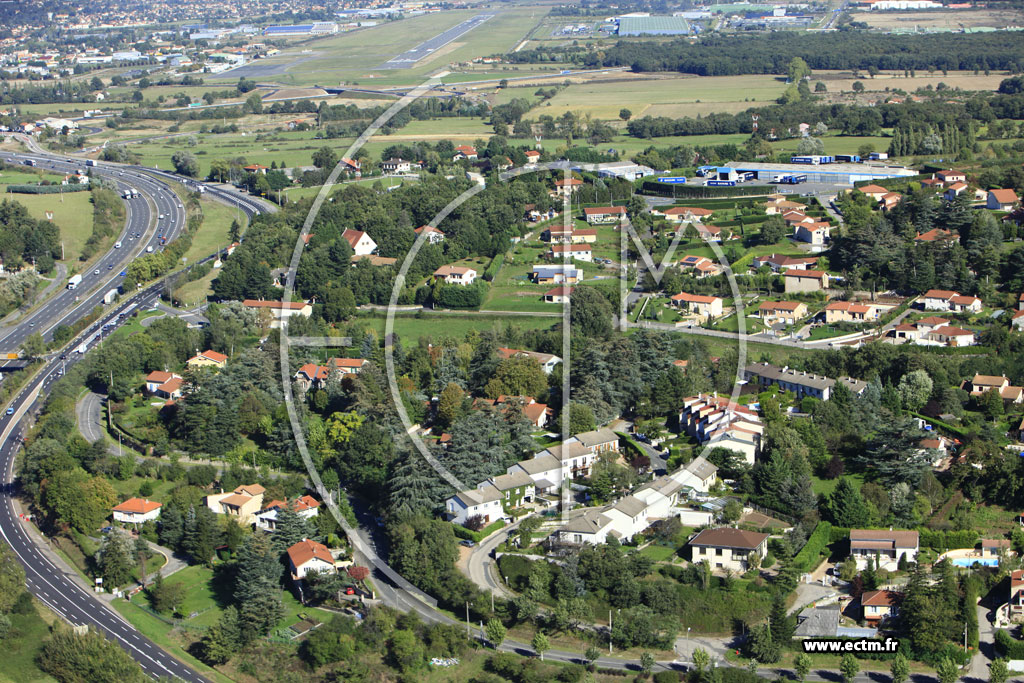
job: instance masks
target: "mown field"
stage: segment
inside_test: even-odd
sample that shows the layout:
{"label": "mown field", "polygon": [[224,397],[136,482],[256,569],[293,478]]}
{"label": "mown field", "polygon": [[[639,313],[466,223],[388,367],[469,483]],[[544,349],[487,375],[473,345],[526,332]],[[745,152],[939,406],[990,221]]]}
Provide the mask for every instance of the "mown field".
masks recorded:
{"label": "mown field", "polygon": [[[59,227],[64,248],[65,260],[71,264],[76,263],[86,242],[92,233],[93,221],[93,209],[90,199],[92,193],[85,191],[68,193],[39,195],[23,194],[11,194],[6,192],[6,184],[0,184],[0,200],[12,200],[25,206],[34,218],[45,220],[47,210],[53,213],[53,221]],[[5,173],[2,180],[6,181],[11,177]]]}

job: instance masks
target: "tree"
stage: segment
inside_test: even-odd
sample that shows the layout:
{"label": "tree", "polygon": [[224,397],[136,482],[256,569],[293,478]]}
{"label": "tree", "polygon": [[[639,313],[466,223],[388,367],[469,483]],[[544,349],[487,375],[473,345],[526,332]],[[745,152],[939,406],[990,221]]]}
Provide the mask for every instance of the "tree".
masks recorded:
{"label": "tree", "polygon": [[577,402],[571,402],[569,406],[569,429],[571,434],[578,434],[596,429],[596,422],[593,410],[589,405]]}
{"label": "tree", "polygon": [[856,528],[867,526],[871,520],[871,512],[863,498],[848,477],[841,477],[838,484],[828,497],[826,505],[822,512],[824,518],[836,526],[847,528]]}
{"label": "tree", "polygon": [[645,651],[641,653],[640,663],[641,661],[641,673],[645,678],[650,676],[656,661],[654,657],[650,652]]}
{"label": "tree", "polygon": [[918,412],[926,404],[932,393],[933,387],[933,381],[926,370],[918,369],[910,372],[902,376],[897,388],[904,409],[913,412]]}
{"label": "tree", "polygon": [[545,634],[539,631],[534,636],[531,642],[532,647],[538,654],[542,662],[544,652],[551,648],[549,640]]}
{"label": "tree", "polygon": [[408,674],[421,668],[425,660],[424,646],[413,631],[404,629],[398,629],[393,631],[388,641],[388,658],[391,664],[403,674]]}
{"label": "tree", "polygon": [[805,60],[799,57],[794,57],[789,63],[787,69],[788,78],[792,83],[796,83],[810,76],[812,72]]}
{"label": "tree", "polygon": [[163,577],[159,572],[149,590],[149,598],[153,609],[162,614],[174,613],[178,609],[186,594],[184,583],[178,582],[169,583],[164,581]]}
{"label": "tree", "polygon": [[797,146],[797,153],[801,155],[820,155],[824,154],[824,143],[820,138],[812,137],[805,137],[800,140]]}
{"label": "tree", "polygon": [[628,121],[632,116],[632,112],[627,108],[621,108],[619,114],[619,118],[624,121]]}
{"label": "tree", "polygon": [[1007,660],[1003,658],[997,658],[992,661],[990,665],[989,679],[989,683],[1005,683],[1009,675],[1007,663]]}
{"label": "tree", "polygon": [[524,356],[516,356],[502,361],[498,364],[493,377],[487,384],[484,391],[489,398],[497,398],[502,395],[511,396],[525,396],[536,397],[541,395],[547,389],[547,377],[539,363],[535,359]]}
{"label": "tree", "polygon": [[904,683],[907,679],[909,675],[909,664],[906,658],[903,654],[898,652],[894,658],[890,666],[891,680],[892,683]]}
{"label": "tree", "polygon": [[313,165],[320,169],[329,170],[334,168],[338,161],[338,156],[331,147],[324,146],[313,153],[312,160]]}
{"label": "tree", "polygon": [[794,664],[794,669],[799,682],[803,683],[811,669],[812,663],[810,656],[808,654],[801,652],[795,657]]}
{"label": "tree", "polygon": [[570,309],[570,331],[572,335],[593,339],[606,339],[611,337],[613,308],[607,298],[596,288],[589,286],[578,286],[574,290],[571,300]]}
{"label": "tree", "polygon": [[47,346],[42,336],[39,332],[35,332],[25,339],[22,346],[22,350],[27,358],[32,359],[41,357],[47,351]]}
{"label": "tree", "polygon": [[693,652],[692,657],[694,665],[695,666],[699,676],[701,676],[705,670],[710,664],[710,655],[705,649],[698,647]]}
{"label": "tree", "polygon": [[940,683],[954,683],[959,677],[959,667],[948,657],[943,657],[937,668],[937,675]]}
{"label": "tree", "polygon": [[859,672],[860,668],[859,662],[853,654],[848,652],[849,653],[844,654],[840,663],[840,671],[845,683],[851,683]]}
{"label": "tree", "polygon": [[263,110],[262,99],[258,93],[253,92],[245,101],[245,108],[250,112],[254,114],[261,114]]}
{"label": "tree", "polygon": [[235,603],[239,606],[238,622],[242,644],[250,642],[257,637],[268,634],[280,619],[283,614],[279,585],[282,569],[278,554],[275,554],[267,537],[263,535],[256,535],[248,538],[239,551],[237,563],[234,596]]}
{"label": "tree", "polygon": [[171,160],[175,170],[178,174],[196,178],[199,174],[199,164],[195,155],[190,152],[183,150],[177,150],[172,156]]}
{"label": "tree", "polygon": [[58,628],[44,644],[37,659],[41,668],[59,681],[72,683],[142,683],[149,680],[139,665],[120,647],[96,631],[90,630],[83,635],[78,635],[67,629]]}
{"label": "tree", "polygon": [[769,623],[773,640],[780,648],[788,646],[792,639],[796,627],[795,618],[787,614],[786,599],[786,595],[781,591],[776,591],[769,614]]}
{"label": "tree", "polygon": [[484,631],[488,640],[496,650],[500,646],[506,637],[507,630],[503,624],[498,619],[492,618],[485,624]]}
{"label": "tree", "polygon": [[0,613],[7,613],[11,611],[20,595],[24,592],[25,580],[25,574],[23,568],[10,548],[5,544],[0,544]]}
{"label": "tree", "polygon": [[781,241],[789,231],[784,219],[778,215],[774,215],[768,217],[761,225],[759,236],[759,241],[764,245],[773,244]]}
{"label": "tree", "polygon": [[817,93],[822,93],[827,92],[827,87],[824,82],[819,81],[815,83],[814,92]]}
{"label": "tree", "polygon": [[865,87],[863,82],[858,80],[853,83],[852,87],[853,91],[859,93],[864,91]]}
{"label": "tree", "polygon": [[600,657],[601,652],[596,646],[591,645],[587,647],[584,653],[584,659],[591,665]]}

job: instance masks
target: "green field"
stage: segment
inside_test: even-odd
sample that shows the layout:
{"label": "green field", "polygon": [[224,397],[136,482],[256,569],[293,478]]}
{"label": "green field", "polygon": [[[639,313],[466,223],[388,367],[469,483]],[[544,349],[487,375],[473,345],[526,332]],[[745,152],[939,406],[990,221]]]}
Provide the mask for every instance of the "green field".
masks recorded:
{"label": "green field", "polygon": [[219,270],[213,268],[207,275],[202,278],[186,284],[175,291],[175,296],[182,306],[186,307],[190,307],[205,303],[212,292],[212,282],[219,274]]}
{"label": "green field", "polygon": [[[0,199],[16,201],[25,206],[34,218],[45,220],[47,211],[53,212],[53,220],[59,227],[64,248],[65,260],[69,265],[69,270],[75,267],[86,242],[93,232],[93,208],[91,202],[91,193],[87,191],[69,193],[42,195],[20,194],[1,194]],[[6,186],[0,185],[0,192],[6,192]],[[10,176],[5,173],[4,181]]]}
{"label": "green field", "polygon": [[[560,322],[556,319],[528,316],[509,316],[466,313],[461,315],[453,314],[403,314],[396,315],[394,330],[406,345],[422,337],[429,337],[436,341],[444,338],[463,339],[470,331],[488,331],[501,332],[507,328],[532,329],[547,329]],[[383,336],[385,325],[385,317],[381,315],[360,314],[357,322]]]}
{"label": "green field", "polygon": [[191,246],[185,255],[189,264],[226,247],[230,244],[229,231],[231,223],[237,219],[242,227],[243,233],[247,221],[244,213],[212,199],[201,199],[201,205],[204,217],[202,225],[193,237]]}
{"label": "green field", "polygon": [[49,633],[49,623],[57,620],[55,615],[33,601],[34,610],[27,614],[10,613],[11,627],[9,633],[4,639],[4,672],[0,673],[0,681],[8,681],[20,683],[37,683],[50,682],[55,680],[38,668],[37,658]]}

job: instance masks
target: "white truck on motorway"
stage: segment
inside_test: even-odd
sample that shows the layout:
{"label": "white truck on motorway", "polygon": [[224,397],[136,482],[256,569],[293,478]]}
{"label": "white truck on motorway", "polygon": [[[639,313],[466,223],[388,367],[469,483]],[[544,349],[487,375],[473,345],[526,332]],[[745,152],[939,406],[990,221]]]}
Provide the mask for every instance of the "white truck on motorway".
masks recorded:
{"label": "white truck on motorway", "polygon": [[115,300],[118,295],[118,288],[114,288],[107,291],[104,296],[103,300],[105,304],[110,304]]}
{"label": "white truck on motorway", "polygon": [[78,285],[82,282],[82,274],[75,274],[68,280],[67,287],[68,290],[72,290],[76,289]]}
{"label": "white truck on motorway", "polygon": [[85,161],[87,167],[88,166],[93,167],[97,166],[96,160],[90,159],[89,159]]}

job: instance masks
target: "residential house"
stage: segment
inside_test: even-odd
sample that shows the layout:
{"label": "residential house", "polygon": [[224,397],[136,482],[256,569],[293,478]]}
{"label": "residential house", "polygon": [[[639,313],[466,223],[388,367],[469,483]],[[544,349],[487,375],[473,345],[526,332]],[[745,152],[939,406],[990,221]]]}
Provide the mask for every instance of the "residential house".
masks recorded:
{"label": "residential house", "polygon": [[925,336],[926,339],[951,347],[961,347],[974,345],[976,342],[976,337],[974,332],[960,328],[951,326],[942,326],[928,332]]}
{"label": "residential house", "polygon": [[875,559],[875,567],[890,570],[897,569],[900,558],[905,558],[907,562],[916,562],[919,546],[919,532],[910,530],[875,530],[851,529],[850,536],[851,553],[857,564],[858,569],[866,568],[869,559]]}
{"label": "residential house", "polygon": [[892,192],[888,192],[879,199],[879,207],[884,211],[890,210],[900,203],[903,197],[900,193]]}
{"label": "residential house", "polygon": [[542,232],[542,238],[553,244],[556,243],[567,244],[572,242],[573,235],[575,231],[571,226],[557,225],[551,225]]}
{"label": "residential house", "polygon": [[503,517],[504,513],[501,492],[493,486],[488,485],[484,487],[460,492],[449,498],[445,501],[446,516],[452,523],[464,525],[471,518],[480,517],[485,525]]}
{"label": "residential house", "polygon": [[794,229],[794,238],[798,241],[817,246],[823,246],[829,239],[831,225],[827,222],[813,222],[811,223],[801,223],[796,225]]}
{"label": "residential house", "polygon": [[802,224],[812,224],[817,222],[815,218],[811,217],[800,211],[788,211],[782,214],[783,219],[787,226],[795,228],[795,226]]}
{"label": "residential house", "polygon": [[540,158],[541,154],[538,150],[526,150],[524,154],[526,158],[526,164],[530,166],[537,164]]}
{"label": "residential house", "polygon": [[1019,331],[1024,330],[1024,310],[1015,310],[1011,318],[1011,323],[1012,327]]}
{"label": "residential house", "polygon": [[227,355],[211,350],[207,350],[191,358],[187,362],[188,368],[209,367],[214,367],[219,369],[225,366],[228,358]]}
{"label": "residential house", "polygon": [[713,569],[722,570],[728,569],[737,572],[745,572],[750,568],[749,557],[753,553],[763,559],[767,553],[768,534],[743,530],[727,527],[712,529],[705,529],[689,541],[692,552],[692,561],[696,563],[706,559]]}
{"label": "residential house", "polygon": [[560,481],[571,479],[588,477],[592,466],[597,459],[597,454],[591,449],[577,441],[570,439],[562,443],[554,444],[546,448],[542,453],[550,455],[561,463],[561,476]]}
{"label": "residential house", "polygon": [[576,228],[571,231],[570,241],[575,244],[593,244],[597,242],[597,228]]}
{"label": "residential house", "polygon": [[986,200],[986,208],[991,210],[1004,211],[1008,212],[1013,210],[1020,200],[1013,189],[993,189],[988,192]]}
{"label": "residential house", "polygon": [[954,201],[958,195],[968,188],[967,182],[955,182],[946,189],[943,196],[946,201]]}
{"label": "residential house", "polygon": [[148,374],[145,379],[147,393],[155,394],[160,386],[175,378],[181,379],[181,377],[173,373],[161,371],[153,371]]}
{"label": "residential house", "polygon": [[1011,571],[1010,578],[1010,586],[1008,600],[1009,611],[1011,617],[1019,617],[1024,615],[1024,570],[1019,569]]}
{"label": "residential house", "polygon": [[115,522],[139,525],[148,521],[156,520],[160,515],[162,504],[145,498],[132,497],[112,508],[112,517]]}
{"label": "residential house", "polygon": [[575,517],[557,531],[558,539],[562,544],[601,544],[606,542],[609,535],[613,530],[613,519],[604,513],[609,506],[600,508],[588,509],[581,515]]}
{"label": "residential house", "polygon": [[877,624],[888,619],[895,617],[898,612],[898,606],[902,596],[897,591],[883,590],[864,591],[861,596],[861,603],[864,620],[870,624]]}
{"label": "residential house", "polygon": [[869,184],[856,189],[866,195],[876,202],[882,199],[883,196],[889,193],[889,189],[873,184]]}
{"label": "residential house", "polygon": [[868,387],[866,382],[845,377],[841,377],[837,380],[823,376],[792,369],[787,366],[779,367],[764,362],[747,365],[742,373],[747,382],[756,381],[758,385],[765,388],[774,384],[784,391],[792,391],[799,399],[810,397],[825,401],[829,400],[833,389],[837,381],[842,383],[855,395],[859,395]]}
{"label": "residential house", "polygon": [[613,430],[606,428],[586,432],[575,435],[574,439],[597,454],[618,451],[620,438]]}
{"label": "residential house", "polygon": [[724,232],[722,228],[718,226],[709,224],[693,223],[699,236],[705,241],[722,243],[723,239],[737,239],[731,232]]}
{"label": "residential house", "polygon": [[290,302],[255,300],[248,299],[243,301],[243,305],[249,308],[258,309],[264,309],[269,311],[272,317],[270,324],[270,329],[279,329],[287,319],[294,316],[309,317],[312,312],[312,304],[305,302]]}
{"label": "residential house", "polygon": [[783,272],[784,284],[784,293],[821,291],[828,288],[829,282],[829,276],[825,271],[817,270],[790,269]]}
{"label": "residential house", "polygon": [[359,358],[331,358],[326,365],[319,365],[312,363],[306,363],[299,368],[294,377],[303,392],[307,391],[310,387],[323,388],[333,372],[337,376],[348,374],[359,374],[364,367],[369,364],[370,360]]}
{"label": "residential house", "polygon": [[1000,559],[1001,555],[1011,551],[1011,541],[1008,539],[983,539],[981,542],[981,556],[985,559]]}
{"label": "residential house", "polygon": [[501,503],[505,511],[518,507],[527,502],[532,502],[535,497],[535,487],[533,479],[527,474],[521,471],[517,471],[489,478],[478,486],[478,489],[492,487],[501,493]]}
{"label": "residential house", "polygon": [[352,159],[345,157],[343,157],[340,162],[343,171],[357,177],[361,177],[361,163],[357,160]]}
{"label": "residential house", "polygon": [[776,322],[780,322],[790,325],[803,318],[807,315],[808,309],[806,304],[802,302],[788,301],[765,301],[760,304],[757,315],[767,325],[771,325]]}
{"label": "residential house", "polygon": [[[278,514],[281,510],[290,508],[287,499],[283,501],[279,500],[270,501],[255,518],[256,528],[268,532],[276,531]],[[317,516],[321,503],[309,495],[304,495],[294,500],[290,505],[293,512],[303,519],[310,519]]]}
{"label": "residential house", "polygon": [[590,207],[584,208],[584,215],[586,220],[589,224],[612,223],[616,223],[626,218],[626,209],[622,206],[608,206],[606,207]]}
{"label": "residential house", "polygon": [[547,453],[541,453],[530,459],[521,461],[507,468],[507,473],[511,474],[521,472],[529,476],[533,482],[536,493],[555,493],[562,483],[562,464],[558,459]]}
{"label": "residential house", "polygon": [[414,168],[418,170],[421,167],[419,163],[399,158],[392,158],[381,162],[381,168],[383,172],[388,173],[402,174],[411,172]]}
{"label": "residential house", "polygon": [[722,315],[723,311],[723,301],[720,297],[702,295],[698,295],[682,292],[671,297],[671,302],[676,305],[692,314],[704,319],[713,319]]}
{"label": "residential house", "polygon": [[366,232],[352,229],[346,229],[342,236],[349,244],[356,256],[360,256],[372,254],[376,250],[378,245],[375,242]]}
{"label": "residential house", "polygon": [[204,502],[209,509],[215,513],[228,515],[236,517],[239,523],[244,525],[251,524],[262,508],[265,489],[256,483],[251,485],[241,485],[235,488],[233,492],[227,493],[222,492],[208,495],[204,498]]}
{"label": "residential house", "polygon": [[809,206],[801,203],[788,200],[780,196],[777,196],[765,203],[765,213],[768,215],[781,215],[790,211],[794,211],[805,212]]}
{"label": "residential house", "polygon": [[270,168],[259,164],[251,164],[242,168],[248,172],[262,175],[266,175],[267,170]]}
{"label": "residential house", "polygon": [[723,268],[717,263],[705,257],[692,255],[685,255],[679,262],[680,269],[686,271],[692,271],[692,275],[697,279],[701,279],[718,275],[723,272]]}
{"label": "residential house", "polygon": [[713,211],[705,208],[697,207],[674,207],[661,211],[652,211],[652,215],[660,215],[666,218],[668,222],[677,224],[688,223],[700,223],[705,219],[713,215]]}
{"label": "residential house", "polygon": [[925,334],[934,330],[940,327],[948,325],[950,321],[947,319],[936,316],[928,316],[917,321],[916,326],[920,332]]}
{"label": "residential house", "polygon": [[713,488],[717,481],[717,467],[702,456],[698,456],[689,463],[675,472],[668,476],[682,486],[691,488],[698,492],[707,493]]}
{"label": "residential house", "polygon": [[795,257],[779,254],[772,254],[763,256],[754,256],[752,263],[752,268],[756,270],[765,265],[769,266],[773,272],[780,272],[788,270],[806,270],[816,265],[819,260],[815,257]]}
{"label": "residential house", "polygon": [[559,179],[555,181],[555,194],[562,197],[569,196],[583,185],[583,181],[576,178],[569,178],[567,179]]}
{"label": "residential house", "polygon": [[477,276],[477,271],[471,268],[451,265],[446,265],[438,268],[433,274],[435,280],[442,280],[447,284],[461,285],[465,286],[473,284]]}
{"label": "residential house", "polygon": [[182,394],[183,378],[175,376],[166,382],[158,386],[153,393],[157,396],[170,400],[175,400],[181,398]]}
{"label": "residential house", "polygon": [[552,244],[548,253],[550,258],[560,260],[567,258],[584,262],[593,262],[593,256],[591,244]]}
{"label": "residential house", "polygon": [[969,392],[970,396],[980,396],[990,391],[997,391],[1005,402],[1016,404],[1024,403],[1024,388],[1011,385],[1009,379],[1004,376],[989,376],[977,374],[970,380],[964,381],[961,388]]}
{"label": "residential house", "polygon": [[528,357],[532,358],[539,363],[546,374],[550,374],[553,370],[554,366],[562,362],[561,358],[556,355],[537,352],[499,347],[497,351],[498,356],[503,360],[514,357]]}
{"label": "residential house", "polygon": [[443,232],[436,228],[428,225],[424,225],[414,230],[418,237],[423,232],[427,233],[426,241],[431,244],[436,244],[444,241],[445,235]]}
{"label": "residential house", "polygon": [[919,328],[916,325],[904,323],[896,326],[893,330],[893,338],[906,341],[915,341],[919,339],[921,335]]}
{"label": "residential house", "polygon": [[935,228],[924,233],[916,234],[915,241],[921,243],[921,242],[951,244],[959,241],[959,235],[952,231],[939,228]]}
{"label": "residential house", "polygon": [[847,301],[835,301],[827,304],[824,309],[826,323],[830,324],[842,322],[849,322],[860,323],[877,321],[880,316],[880,309],[874,305]]}
{"label": "residential house", "polygon": [[537,265],[532,267],[531,276],[537,284],[547,284],[551,285],[562,284],[577,284],[583,277],[583,271],[572,265],[566,264],[552,264],[550,265]]}
{"label": "residential house", "polygon": [[560,304],[569,303],[573,289],[572,287],[560,286],[551,289],[544,293],[543,298],[546,303],[555,303]]}
{"label": "residential house", "polygon": [[943,170],[945,171],[940,171],[935,174],[936,178],[945,184],[962,183],[966,183],[967,178],[965,173],[961,171],[951,170]]}
{"label": "residential house", "polygon": [[298,582],[312,572],[323,573],[335,573],[336,571],[334,559],[329,549],[323,544],[308,539],[304,539],[287,548],[287,553],[290,573],[293,580]]}
{"label": "residential house", "polygon": [[473,146],[467,145],[460,145],[455,148],[455,153],[452,160],[457,161],[462,159],[466,159],[470,160],[478,158],[477,150]]}

